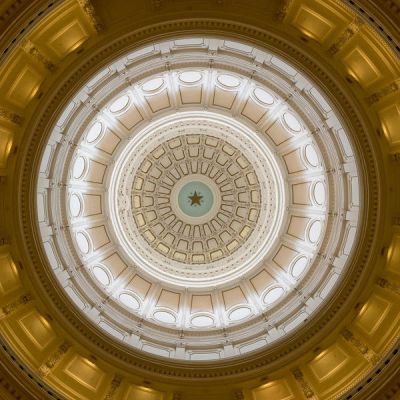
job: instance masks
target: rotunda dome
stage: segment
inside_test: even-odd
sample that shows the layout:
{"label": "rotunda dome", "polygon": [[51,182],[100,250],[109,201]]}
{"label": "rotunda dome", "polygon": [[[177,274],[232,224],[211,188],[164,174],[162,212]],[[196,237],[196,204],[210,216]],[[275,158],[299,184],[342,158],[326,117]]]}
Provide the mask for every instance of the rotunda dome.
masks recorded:
{"label": "rotunda dome", "polygon": [[400,241],[400,168],[399,43],[398,14],[392,0],[284,0],[256,1],[234,0],[2,0],[0,7],[0,361],[0,395],[1,399],[158,400],[225,400],[362,399],[391,398],[399,391]]}
{"label": "rotunda dome", "polygon": [[[55,125],[43,156],[37,190],[40,197],[43,179],[54,181],[59,176],[67,177],[65,189],[49,188],[46,220],[40,223],[44,249],[53,268],[67,272],[57,275],[60,284],[82,312],[99,327],[127,345],[158,355],[192,361],[235,357],[275,343],[307,322],[327,300],[346,269],[357,236],[360,192],[356,158],[341,118],[316,85],[284,60],[260,48],[217,37],[187,38],[178,42],[169,40],[136,50],[116,60],[80,89]],[[167,71],[159,72],[163,59],[159,52],[161,48],[176,52],[174,64]],[[45,232],[53,224],[65,227],[60,235],[48,236]],[[215,65],[207,65],[210,45],[217,49]],[[141,333],[132,341],[132,329]],[[38,207],[38,213],[47,207],[44,203]],[[349,173],[342,173],[344,162]]]}

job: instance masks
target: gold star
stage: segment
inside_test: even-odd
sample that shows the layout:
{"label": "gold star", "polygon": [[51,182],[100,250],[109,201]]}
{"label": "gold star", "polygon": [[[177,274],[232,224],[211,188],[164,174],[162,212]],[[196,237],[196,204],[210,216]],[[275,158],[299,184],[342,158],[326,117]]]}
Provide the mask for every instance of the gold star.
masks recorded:
{"label": "gold star", "polygon": [[201,204],[201,200],[203,197],[195,191],[193,195],[188,197],[191,201],[191,206],[198,205],[200,206]]}

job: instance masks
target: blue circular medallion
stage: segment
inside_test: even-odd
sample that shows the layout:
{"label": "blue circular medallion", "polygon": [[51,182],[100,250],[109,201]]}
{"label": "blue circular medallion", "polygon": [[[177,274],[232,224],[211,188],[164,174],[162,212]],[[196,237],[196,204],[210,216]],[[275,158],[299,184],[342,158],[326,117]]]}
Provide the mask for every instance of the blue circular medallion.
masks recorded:
{"label": "blue circular medallion", "polygon": [[212,207],[213,203],[213,194],[209,187],[205,184],[199,181],[194,181],[186,183],[180,190],[178,196],[178,203],[180,208],[182,212],[191,217],[201,217],[208,213]]}

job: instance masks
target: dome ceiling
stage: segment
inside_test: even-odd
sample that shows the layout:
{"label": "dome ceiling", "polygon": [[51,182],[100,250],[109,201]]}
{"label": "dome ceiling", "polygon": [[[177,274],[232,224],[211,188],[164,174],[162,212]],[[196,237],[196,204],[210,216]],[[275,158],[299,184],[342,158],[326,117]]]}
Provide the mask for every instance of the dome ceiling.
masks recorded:
{"label": "dome ceiling", "polygon": [[[234,357],[272,344],[306,323],[324,303],[346,269],[356,240],[361,199],[356,160],[346,128],[318,87],[286,61],[257,47],[215,37],[189,38],[160,42],[125,55],[97,73],[75,96],[59,117],[42,156],[37,189],[37,216],[45,253],[59,283],[77,306],[94,324],[125,344],[157,355],[194,361]],[[167,49],[175,58],[166,72],[161,69]],[[209,51],[215,51],[215,63],[209,65]]]}
{"label": "dome ceiling", "polygon": [[[254,166],[261,170],[260,161],[253,166],[245,155],[252,157],[251,141],[240,143],[241,132],[232,128],[233,120],[227,123],[224,118],[217,119],[212,114],[199,112],[193,113],[180,113],[177,122],[168,123],[166,118],[159,122],[159,127],[147,129],[145,155],[151,141],[157,143],[157,147],[145,156],[139,167],[134,168],[140,157],[136,146],[129,150],[132,156],[123,158],[121,179],[117,189],[118,193],[131,193],[130,196],[120,196],[117,213],[130,241],[130,247],[139,253],[142,259],[147,259],[148,269],[159,270],[160,279],[187,286],[208,286],[223,282],[231,275],[244,273],[245,263],[263,249],[263,244],[273,233],[259,223],[262,218],[265,222],[277,213],[271,173],[256,174]],[[259,181],[261,177],[270,195],[266,198],[264,210],[261,210],[261,190]],[[159,254],[152,257],[152,248]],[[238,148],[231,145],[238,140]],[[145,242],[140,250],[140,239]],[[144,145],[137,143],[139,149]],[[127,211],[126,204],[131,205]]]}
{"label": "dome ceiling", "polygon": [[0,397],[5,399],[154,400],[261,400],[389,398],[399,389],[400,186],[396,180],[400,173],[399,43],[398,12],[390,1],[293,0],[289,1],[126,0],[5,0],[0,7],[0,194]]}

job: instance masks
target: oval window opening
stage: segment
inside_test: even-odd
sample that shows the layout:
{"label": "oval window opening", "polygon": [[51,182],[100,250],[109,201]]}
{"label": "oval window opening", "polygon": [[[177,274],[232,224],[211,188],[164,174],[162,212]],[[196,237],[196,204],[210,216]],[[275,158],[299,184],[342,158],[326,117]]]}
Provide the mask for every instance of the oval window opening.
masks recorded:
{"label": "oval window opening", "polygon": [[179,75],[179,79],[183,82],[188,83],[194,83],[200,81],[200,80],[202,76],[199,72],[195,71],[185,71]]}
{"label": "oval window opening", "polygon": [[162,78],[154,78],[156,79],[152,79],[146,82],[142,85],[142,89],[145,91],[153,91],[158,89],[163,85],[164,81]]}
{"label": "oval window opening", "polygon": [[283,288],[279,287],[277,287],[267,292],[265,296],[264,297],[264,303],[269,305],[275,302],[282,296],[284,292]]}
{"label": "oval window opening", "polygon": [[74,194],[72,194],[70,198],[69,206],[71,214],[73,217],[77,217],[80,213],[82,208],[81,201],[78,195]]}
{"label": "oval window opening", "polygon": [[102,131],[102,123],[100,122],[96,122],[89,130],[86,138],[88,143],[91,143],[98,139]]}
{"label": "oval window opening", "polygon": [[237,321],[245,318],[251,314],[251,312],[249,308],[245,307],[242,307],[235,310],[230,313],[229,318],[233,321]]}
{"label": "oval window opening", "polygon": [[316,243],[318,240],[320,236],[322,228],[322,225],[320,221],[318,220],[312,223],[309,230],[309,238],[312,243]]}
{"label": "oval window opening", "polygon": [[305,257],[300,257],[294,264],[292,270],[292,276],[296,278],[300,276],[303,272],[307,265],[307,258]]}
{"label": "oval window opening", "polygon": [[319,159],[317,154],[313,145],[310,144],[306,146],[305,153],[307,161],[310,165],[314,167],[318,166],[319,162]]}
{"label": "oval window opening", "polygon": [[205,316],[196,316],[198,317],[194,317],[191,321],[192,325],[198,327],[208,327],[213,325],[214,323],[213,319],[211,317]]}
{"label": "oval window opening", "polygon": [[323,205],[325,202],[325,188],[323,183],[321,182],[317,182],[314,187],[314,198],[317,204],[319,205]]}
{"label": "oval window opening", "polygon": [[273,96],[264,90],[259,88],[257,88],[254,90],[254,94],[257,99],[258,100],[262,103],[269,105],[271,105],[274,103],[274,99]]}
{"label": "oval window opening", "polygon": [[129,101],[129,97],[128,95],[124,95],[116,100],[112,103],[109,109],[112,113],[116,113],[121,111],[128,105]]}
{"label": "oval window opening", "polygon": [[219,75],[217,79],[221,84],[227,87],[238,87],[240,83],[239,79],[231,75],[227,75],[226,74],[222,75]]}
{"label": "oval window opening", "polygon": [[82,253],[87,254],[89,251],[89,242],[87,238],[83,233],[79,232],[78,232],[76,236],[76,240],[79,248]]}
{"label": "oval window opening", "polygon": [[73,177],[76,179],[78,179],[82,177],[85,169],[85,159],[81,156],[79,156],[76,160],[73,167]]}
{"label": "oval window opening", "polygon": [[164,311],[158,311],[153,314],[154,318],[161,322],[170,324],[175,323],[176,319],[174,315],[168,312]]}
{"label": "oval window opening", "polygon": [[124,293],[119,296],[119,299],[121,302],[122,303],[129,308],[135,309],[136,310],[140,308],[140,304],[139,303],[135,297],[127,293]]}
{"label": "oval window opening", "polygon": [[101,267],[95,266],[93,269],[93,273],[95,277],[102,285],[106,286],[110,284],[110,278],[106,271]]}
{"label": "oval window opening", "polygon": [[301,130],[301,125],[298,119],[291,113],[286,112],[283,117],[286,124],[289,128],[290,129],[295,132],[300,132]]}

